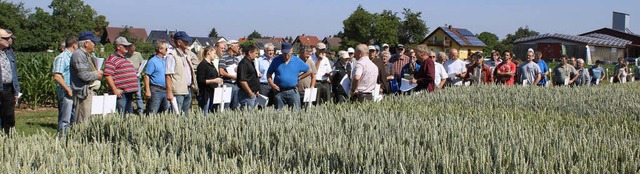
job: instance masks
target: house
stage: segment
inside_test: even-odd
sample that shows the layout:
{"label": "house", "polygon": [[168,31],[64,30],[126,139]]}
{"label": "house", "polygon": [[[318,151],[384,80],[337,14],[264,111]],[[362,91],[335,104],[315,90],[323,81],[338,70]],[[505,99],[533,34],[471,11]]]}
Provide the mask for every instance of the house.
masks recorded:
{"label": "house", "polygon": [[628,30],[623,31],[610,28],[602,28],[600,29],[581,34],[578,36],[588,36],[594,34],[599,34],[606,35],[611,37],[618,38],[630,41],[633,42],[629,45],[627,45],[627,47],[624,52],[624,57],[632,57],[636,58],[640,57],[640,35],[639,35],[632,33]]}
{"label": "house", "polygon": [[322,43],[321,42],[316,36],[307,36],[303,34],[304,35],[297,36],[293,43],[293,46],[294,52],[298,52],[298,49],[299,51],[301,47],[315,47],[318,43]]}
{"label": "house", "polygon": [[578,58],[582,58],[589,64],[598,60],[615,62],[618,58],[623,57],[627,46],[632,43],[631,41],[607,35],[596,33],[587,34],[583,36],[570,35],[566,34],[548,33],[540,35],[516,39],[514,42],[515,46],[513,51],[519,59],[523,58],[529,48],[542,52],[544,60],[555,60],[559,58],[564,54],[570,56],[574,56]]}
{"label": "house", "polygon": [[[129,32],[129,36],[136,39],[141,42],[145,42],[147,40],[148,36],[145,28],[136,28],[130,27],[126,28],[120,27],[106,27],[103,35],[101,39],[103,43],[110,43],[115,42],[116,38],[119,37],[122,32],[126,30]],[[131,40],[130,42],[136,42],[132,40]]]}
{"label": "house", "polygon": [[342,40],[343,39],[331,36],[329,37],[325,37],[322,42],[326,45],[328,49],[339,49],[341,45]]}
{"label": "house", "polygon": [[149,43],[153,43],[156,41],[160,40],[164,40],[168,43],[170,43],[171,39],[170,40],[170,35],[177,32],[177,29],[176,31],[162,30],[152,30],[149,34],[147,41]]}
{"label": "house", "polygon": [[264,45],[268,43],[270,43],[274,45],[275,49],[275,51],[281,50],[281,48],[283,40],[282,38],[276,39],[278,38],[271,37],[273,38],[267,38],[253,39],[258,45],[259,49],[264,50]]}
{"label": "house", "polygon": [[228,40],[226,38],[219,36],[220,37],[215,37],[211,38],[213,42],[217,43],[218,42],[225,42],[225,44]]}
{"label": "house", "polygon": [[207,46],[214,46],[215,44],[211,38],[207,37],[191,37],[192,39],[192,43],[190,43],[190,49],[194,49],[192,50],[197,53],[198,52],[203,48]]}
{"label": "house", "polygon": [[454,48],[458,50],[459,54],[459,58],[464,59],[468,58],[472,53],[477,52],[482,52],[483,48],[487,46],[482,41],[477,38],[475,34],[466,29],[462,28],[454,28],[450,25],[445,27],[439,27],[425,38],[421,43],[427,44],[432,51],[438,52],[443,51],[447,53]]}

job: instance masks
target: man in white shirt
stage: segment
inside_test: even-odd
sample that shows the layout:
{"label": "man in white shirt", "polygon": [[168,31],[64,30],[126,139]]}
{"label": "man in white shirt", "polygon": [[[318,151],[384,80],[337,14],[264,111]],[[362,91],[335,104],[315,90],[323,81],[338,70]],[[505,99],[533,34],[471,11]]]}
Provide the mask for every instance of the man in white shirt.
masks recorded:
{"label": "man in white shirt", "polygon": [[318,72],[315,75],[316,84],[317,92],[317,96],[316,103],[321,104],[331,100],[331,84],[330,77],[332,70],[331,66],[330,61],[326,56],[326,45],[323,43],[318,43],[316,46],[316,53],[311,56],[311,60],[312,60]]}
{"label": "man in white shirt", "polygon": [[435,67],[435,75],[434,82],[436,89],[440,89],[444,88],[444,86],[447,80],[448,76],[448,75],[444,67],[441,63],[443,63],[446,58],[446,54],[444,52],[440,52],[440,56],[437,56],[437,59],[436,57],[436,53],[433,51],[430,52],[430,57],[433,59],[436,58],[436,60],[434,63]]}
{"label": "man in white shirt", "polygon": [[355,54],[357,61],[353,71],[353,78],[351,87],[352,95],[352,100],[360,102],[367,100],[373,100],[372,92],[373,92],[377,84],[378,69],[376,65],[369,59],[367,55],[368,49],[367,45],[361,44],[356,47]]}
{"label": "man in white shirt", "polygon": [[461,60],[459,60],[458,55],[459,54],[457,49],[451,49],[450,52],[450,59],[446,62],[445,62],[444,66],[448,75],[448,84],[454,86],[462,86],[463,84],[463,80],[465,76],[467,70],[466,68],[466,64]]}

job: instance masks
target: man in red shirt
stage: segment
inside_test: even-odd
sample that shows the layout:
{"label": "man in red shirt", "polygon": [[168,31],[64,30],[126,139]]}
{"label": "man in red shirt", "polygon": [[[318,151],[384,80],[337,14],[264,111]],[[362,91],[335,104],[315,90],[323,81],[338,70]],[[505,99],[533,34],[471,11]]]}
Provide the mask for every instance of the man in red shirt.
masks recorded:
{"label": "man in red shirt", "polygon": [[482,57],[482,53],[478,52],[477,52],[472,55],[471,59],[471,62],[467,68],[468,69],[465,81],[469,81],[473,84],[489,84],[493,82],[493,78],[491,69],[488,65],[484,64]]}
{"label": "man in red shirt", "polygon": [[108,57],[105,63],[104,74],[107,81],[110,93],[116,95],[117,97],[116,109],[124,116],[125,114],[133,112],[133,95],[139,90],[136,70],[133,65],[124,55],[128,52],[127,47],[132,44],[123,37],[118,37],[115,42],[115,51],[112,55]]}
{"label": "man in red shirt", "polygon": [[514,76],[516,72],[516,67],[515,63],[512,62],[512,54],[509,50],[505,51],[504,50],[504,54],[505,60],[496,67],[496,73],[497,83],[499,84],[503,84],[509,86],[513,85],[514,83]]}
{"label": "man in red shirt", "polygon": [[414,50],[416,51],[417,55],[422,62],[421,66],[417,73],[414,75],[414,79],[410,83],[417,83],[417,88],[416,86],[415,91],[427,90],[429,92],[433,92],[435,88],[434,80],[435,74],[435,68],[434,59],[430,58],[428,46],[424,44],[419,44]]}

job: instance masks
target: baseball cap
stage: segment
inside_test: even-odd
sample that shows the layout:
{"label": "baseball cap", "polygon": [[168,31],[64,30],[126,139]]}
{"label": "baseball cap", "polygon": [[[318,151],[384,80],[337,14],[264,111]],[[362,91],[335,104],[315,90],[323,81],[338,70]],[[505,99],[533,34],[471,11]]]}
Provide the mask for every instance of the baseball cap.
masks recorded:
{"label": "baseball cap", "polygon": [[288,42],[283,42],[281,46],[282,46],[282,48],[281,52],[285,54],[291,53],[290,52],[292,48],[292,44]]}
{"label": "baseball cap", "polygon": [[349,47],[347,50],[347,53],[355,53],[355,50],[353,48]]}
{"label": "baseball cap", "polygon": [[236,40],[230,40],[226,43],[229,44],[235,44],[239,42]]}
{"label": "baseball cap", "polygon": [[529,52],[533,52],[535,51],[531,48],[530,48],[526,51]]}
{"label": "baseball cap", "polygon": [[91,40],[93,42],[99,42],[100,40],[100,39],[96,37],[93,33],[94,32],[88,31],[84,31],[86,32],[81,32],[79,35],[78,40],[80,41]]}
{"label": "baseball cap", "polygon": [[385,43],[381,46],[384,47],[389,47],[389,45]]}
{"label": "baseball cap", "polygon": [[380,51],[380,46],[376,45],[375,44],[375,49],[378,51]]}
{"label": "baseball cap", "polygon": [[115,45],[122,45],[127,46],[131,45],[131,43],[127,41],[128,40],[124,37],[118,37],[115,41]]}
{"label": "baseball cap", "polygon": [[341,58],[345,59],[350,57],[348,53],[349,52],[343,51],[339,51],[339,53],[338,53],[340,58]]}
{"label": "baseball cap", "polygon": [[326,45],[323,43],[318,43],[316,46],[317,49],[326,49]]}
{"label": "baseball cap", "polygon": [[4,38],[8,38],[12,36],[13,35],[6,30],[7,29],[0,29],[0,37]]}
{"label": "baseball cap", "polygon": [[404,49],[404,45],[402,44],[398,44],[397,47],[397,49]]}
{"label": "baseball cap", "polygon": [[189,36],[186,32],[182,31],[179,31],[174,34],[174,38],[172,39],[177,40],[181,40],[187,42],[191,42],[192,40],[191,36],[190,38]]}
{"label": "baseball cap", "polygon": [[374,46],[371,45],[367,47],[369,48],[367,49],[372,50],[376,50]]}

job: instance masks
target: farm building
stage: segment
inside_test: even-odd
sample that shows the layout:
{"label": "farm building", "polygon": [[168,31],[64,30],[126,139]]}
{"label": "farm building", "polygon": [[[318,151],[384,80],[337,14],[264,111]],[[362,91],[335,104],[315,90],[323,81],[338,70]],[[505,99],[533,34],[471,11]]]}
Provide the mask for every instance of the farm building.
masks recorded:
{"label": "farm building", "polygon": [[600,29],[581,34],[578,36],[586,36],[592,34],[601,34],[606,35],[631,41],[632,43],[628,45],[627,44],[627,48],[624,52],[624,57],[632,57],[636,58],[640,57],[640,35],[639,35],[632,33],[628,30],[620,31],[622,30],[617,30],[609,28],[604,28]]}
{"label": "farm building", "polygon": [[534,50],[542,52],[544,60],[557,60],[563,55],[574,56],[578,58],[582,58],[590,64],[598,60],[615,62],[619,58],[624,57],[627,45],[631,44],[631,41],[607,35],[595,33],[584,35],[586,36],[579,36],[564,34],[548,33],[540,35],[522,38],[520,38],[514,41],[515,46],[513,50],[514,53],[518,59],[523,59],[526,54],[528,48],[533,48]]}
{"label": "farm building", "polygon": [[468,58],[471,53],[478,52],[482,52],[483,48],[487,46],[482,41],[477,38],[475,34],[466,29],[462,28],[454,28],[450,25],[446,27],[439,27],[425,38],[421,43],[427,44],[432,51],[439,52],[443,51],[449,53],[450,49],[454,48],[458,50],[459,54],[459,58],[464,59]]}

